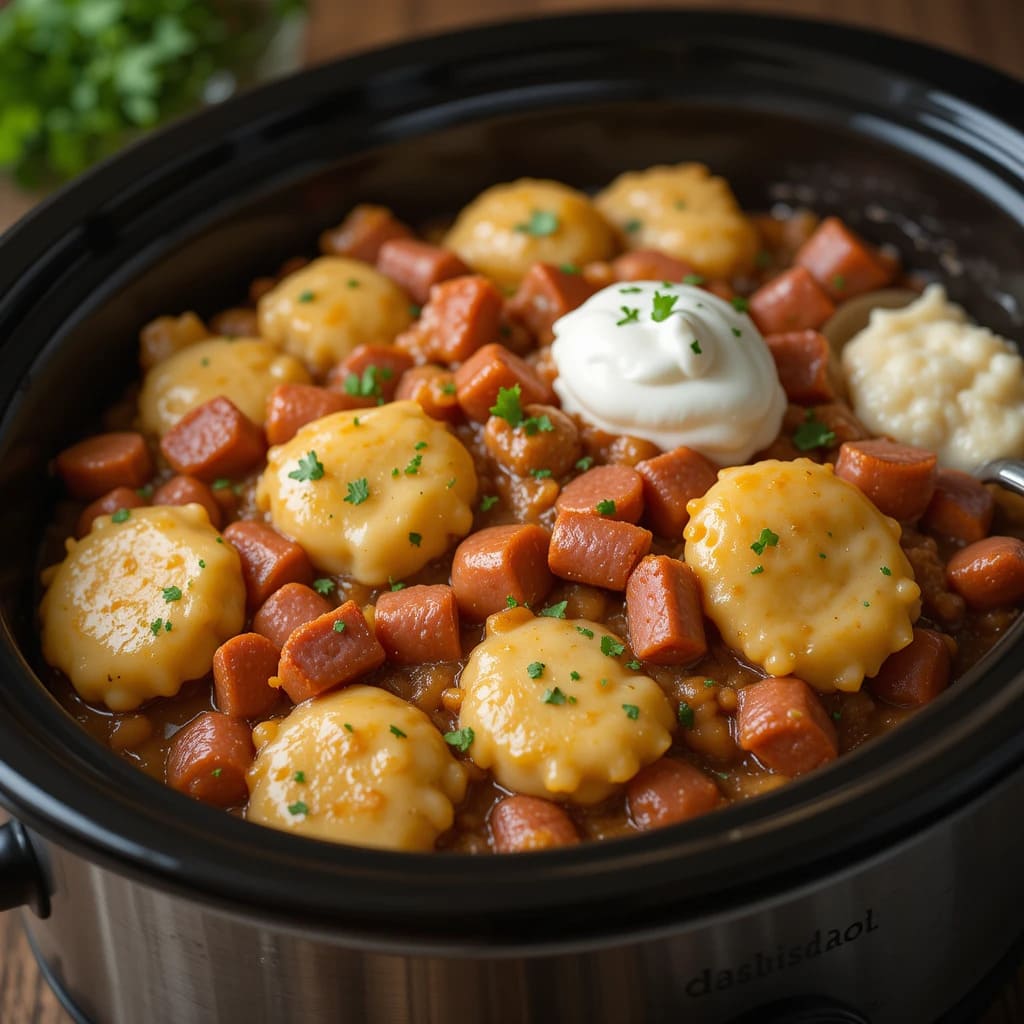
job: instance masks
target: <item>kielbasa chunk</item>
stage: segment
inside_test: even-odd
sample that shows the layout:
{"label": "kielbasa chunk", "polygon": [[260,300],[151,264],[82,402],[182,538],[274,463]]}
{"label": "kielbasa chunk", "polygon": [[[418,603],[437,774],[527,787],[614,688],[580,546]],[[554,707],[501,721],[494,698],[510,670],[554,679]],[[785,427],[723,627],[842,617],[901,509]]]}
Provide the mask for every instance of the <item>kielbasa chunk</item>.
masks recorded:
{"label": "kielbasa chunk", "polygon": [[166,782],[173,788],[200,801],[219,807],[232,807],[243,803],[249,798],[245,775],[255,756],[251,732],[245,722],[218,712],[204,712],[175,734],[168,751],[166,766]]}

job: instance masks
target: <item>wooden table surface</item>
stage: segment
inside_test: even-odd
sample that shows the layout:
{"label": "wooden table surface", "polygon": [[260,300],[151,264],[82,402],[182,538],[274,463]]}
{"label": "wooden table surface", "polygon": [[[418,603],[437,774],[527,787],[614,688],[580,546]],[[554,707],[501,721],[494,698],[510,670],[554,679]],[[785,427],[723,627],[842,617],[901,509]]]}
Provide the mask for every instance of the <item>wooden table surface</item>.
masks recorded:
{"label": "wooden table surface", "polygon": [[[832,20],[878,29],[959,52],[1017,75],[1024,75],[1024,0],[731,0],[727,3],[646,0],[644,6],[705,7],[721,6],[743,11],[776,12]],[[454,28],[485,20],[611,7],[629,8],[629,0],[434,0],[376,0],[366,5],[344,0],[311,0],[311,19],[306,53],[312,63],[413,35]],[[0,1024],[68,1024],[69,1020],[40,976],[14,913],[0,915]],[[1024,1024],[1024,966],[998,996],[977,1024]],[[0,181],[0,230],[14,221],[31,202]]]}

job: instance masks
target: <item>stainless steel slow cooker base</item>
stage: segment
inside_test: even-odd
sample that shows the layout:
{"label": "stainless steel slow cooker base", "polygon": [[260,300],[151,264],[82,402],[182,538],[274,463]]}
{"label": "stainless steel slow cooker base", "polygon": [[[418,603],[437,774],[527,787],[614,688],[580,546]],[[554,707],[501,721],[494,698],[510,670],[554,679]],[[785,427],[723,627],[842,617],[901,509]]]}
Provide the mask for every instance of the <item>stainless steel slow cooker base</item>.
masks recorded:
{"label": "stainless steel slow cooker base", "polygon": [[[377,1021],[399,1024],[516,1024],[531,1021],[571,1024],[675,1024],[680,1020],[725,1024],[743,1013],[786,999],[812,996],[823,1012],[843,1004],[873,1024],[924,1024],[938,1019],[976,986],[1020,936],[1024,886],[1018,856],[1002,841],[1015,824],[1005,821],[1005,807],[1024,806],[1024,772],[1019,771],[968,807],[912,839],[794,892],[767,894],[760,904],[626,944],[601,945],[599,913],[595,913],[595,947],[585,951],[490,957],[477,947],[442,956],[355,949],[317,934],[227,914],[129,880],[47,843],[45,852],[53,885],[53,911],[48,919],[26,917],[26,927],[41,959],[80,1013],[99,1024],[332,1024]],[[534,925],[539,946],[545,942],[545,919],[539,915]],[[757,1018],[766,1024],[789,1018],[769,1015]]]}

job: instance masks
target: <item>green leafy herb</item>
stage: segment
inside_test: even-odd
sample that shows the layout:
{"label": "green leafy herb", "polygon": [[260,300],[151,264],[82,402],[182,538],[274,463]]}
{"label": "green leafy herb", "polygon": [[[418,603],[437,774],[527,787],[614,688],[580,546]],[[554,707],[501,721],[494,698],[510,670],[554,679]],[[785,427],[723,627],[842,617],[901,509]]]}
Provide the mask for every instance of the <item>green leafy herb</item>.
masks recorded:
{"label": "green leafy herb", "polygon": [[710,678],[704,678],[703,684],[706,688],[710,688],[715,686],[716,684],[715,680]]}
{"label": "green leafy herb", "polygon": [[742,332],[739,328],[733,327],[731,329],[732,333],[736,338],[740,338],[742,336]]}
{"label": "green leafy herb", "polygon": [[198,565],[200,569],[205,569],[206,567],[206,563],[204,559],[199,559],[198,561]]}
{"label": "green leafy herb", "polygon": [[360,286],[360,281],[355,278],[349,278],[347,282],[347,285],[351,290]]}
{"label": "green leafy herb", "polygon": [[354,733],[354,728],[351,723],[345,722],[343,725],[345,729],[351,733]]}
{"label": "green leafy herb", "polygon": [[347,394],[358,397],[380,398],[382,394],[381,382],[390,379],[393,375],[393,370],[387,367],[378,367],[373,364],[366,366],[361,375],[352,372],[347,374],[344,380],[344,389]]}
{"label": "green leafy herb", "polygon": [[738,312],[745,313],[748,311],[749,305],[748,301],[745,297],[737,296],[730,299],[732,307]]}
{"label": "green leafy herb", "polygon": [[600,642],[601,652],[606,655],[612,657],[616,657],[622,654],[625,649],[625,645],[612,636],[608,635],[603,635]]}
{"label": "green leafy herb", "polygon": [[690,345],[691,349],[694,353],[699,355],[702,354],[702,350],[698,340],[694,339]]}
{"label": "green leafy herb", "polygon": [[447,380],[442,383],[441,388],[442,393],[446,395],[456,395],[456,386],[453,380]]}
{"label": "green leafy herb", "polygon": [[304,290],[298,297],[298,302],[303,304],[312,302],[315,298],[315,292],[308,290]]}
{"label": "green leafy herb", "polygon": [[640,231],[643,226],[643,222],[638,219],[634,218],[627,221],[624,225],[624,230],[628,233],[635,233]]}
{"label": "green leafy herb", "polygon": [[554,427],[548,415],[543,413],[540,417],[529,417],[523,420],[521,425],[523,429],[528,436],[533,436],[540,432],[554,432]]}
{"label": "green leafy herb", "polygon": [[136,494],[140,497],[147,500],[151,498],[154,492],[154,485],[150,483],[136,489]]}
{"label": "green leafy herb", "polygon": [[758,575],[764,572],[764,565],[757,565],[751,570],[750,575]]}
{"label": "green leafy herb", "polygon": [[527,674],[532,679],[537,679],[541,677],[544,671],[545,667],[544,663],[537,661],[530,663],[527,667]]}
{"label": "green leafy herb", "polygon": [[415,454],[403,470],[406,475],[417,475],[421,466],[423,457],[422,454]]}
{"label": "green leafy herb", "polygon": [[628,307],[623,305],[619,308],[624,316],[616,322],[616,326],[621,326],[633,322],[639,322],[639,313],[640,311],[638,307]]}
{"label": "green leafy herb", "polygon": [[705,279],[702,275],[694,273],[684,276],[682,283],[687,285],[698,286],[704,283]]}
{"label": "green leafy herb", "polygon": [[824,552],[819,552],[818,555],[819,559],[823,560],[827,559],[827,554]]}
{"label": "green leafy herb", "polygon": [[162,595],[165,602],[172,602],[179,601],[182,596],[182,592],[180,588],[172,585],[172,586],[162,588]]}
{"label": "green leafy herb", "polygon": [[456,478],[451,478],[446,484],[446,489],[450,489],[455,486],[456,482]]}
{"label": "green leafy herb", "polygon": [[320,595],[327,595],[334,589],[335,585],[334,581],[329,578],[319,578],[313,581],[313,587]]}
{"label": "green leafy herb", "polygon": [[315,452],[310,449],[307,454],[299,459],[297,469],[288,473],[288,478],[300,481],[315,481],[321,479],[325,472],[324,466],[319,460]]}
{"label": "green leafy herb", "polygon": [[486,495],[481,498],[480,507],[480,512],[487,512],[497,504],[500,500],[498,496],[490,495]]}
{"label": "green leafy herb", "polygon": [[687,701],[680,701],[678,705],[677,714],[678,721],[687,729],[692,729],[694,726],[694,710]]}
{"label": "green leafy herb", "polygon": [[558,705],[563,705],[567,702],[567,698],[565,694],[558,686],[554,688],[545,690],[541,699],[543,703]]}
{"label": "green leafy herb", "polygon": [[757,540],[749,546],[757,555],[762,555],[767,547],[774,547],[778,545],[779,540],[779,536],[767,527],[764,527],[761,532]]}
{"label": "green leafy herb", "polygon": [[361,425],[359,416],[354,416],[352,422],[354,427],[358,427]]}
{"label": "green leafy herb", "polygon": [[421,306],[415,303],[410,303],[408,307],[408,311],[411,317],[414,319],[418,318],[421,314],[422,310]]}
{"label": "green leafy herb", "polygon": [[443,737],[446,743],[465,753],[473,742],[475,738],[474,730],[470,727],[464,727],[457,730],[450,731],[444,734]]}
{"label": "green leafy herb", "polygon": [[634,658],[630,661],[626,663],[626,668],[632,671],[639,671],[642,666],[640,661]]}
{"label": "green leafy herb", "polygon": [[559,268],[563,273],[575,275],[580,273],[580,267],[572,263],[564,263],[559,265]]}
{"label": "green leafy herb", "polygon": [[575,627],[577,632],[586,638],[591,639],[594,637],[594,632],[588,628],[576,625],[578,626]]}
{"label": "green leafy herb", "polygon": [[223,769],[219,767],[211,771],[211,776],[217,778],[222,777]]}
{"label": "green leafy herb", "polygon": [[887,566],[884,565],[880,567],[880,571],[883,575],[888,577],[892,575],[891,569]]}
{"label": "green leafy herb", "polygon": [[595,504],[595,509],[600,516],[614,516],[616,513],[616,504],[614,500],[610,499],[604,499]]}
{"label": "green leafy herb", "polygon": [[575,468],[583,472],[587,471],[593,466],[595,461],[593,457],[589,456],[583,456],[575,464]]}
{"label": "green leafy herb", "polygon": [[653,298],[653,306],[651,315],[651,319],[656,322],[661,322],[667,319],[672,312],[679,299],[679,295],[666,295],[659,292],[655,292]]}
{"label": "green leafy herb", "polygon": [[156,618],[150,625],[150,630],[153,635],[158,635],[161,631],[163,627],[163,618]]}
{"label": "green leafy herb", "polygon": [[518,600],[512,595],[510,594],[506,596],[506,608],[510,609],[518,607]]}
{"label": "green leafy herb", "polygon": [[870,608],[870,602],[866,601],[862,601],[862,606],[866,608]]}
{"label": "green leafy herb", "polygon": [[390,575],[388,580],[391,593],[392,592],[397,592],[405,588],[405,584],[399,581],[395,581]]}
{"label": "green leafy herb", "polygon": [[634,720],[638,719],[640,711],[639,707],[637,705],[629,704],[622,704],[622,707],[629,719]]}
{"label": "green leafy herb", "polygon": [[500,387],[494,404],[489,411],[493,415],[506,420],[513,428],[517,427],[522,423],[524,418],[521,403],[521,386],[517,383],[510,388]]}
{"label": "green leafy herb", "polygon": [[550,211],[534,209],[527,222],[516,225],[515,230],[536,237],[546,237],[555,234],[560,226],[560,221],[557,215]]}
{"label": "green leafy herb", "polygon": [[164,629],[166,633],[172,631],[173,625],[169,619],[164,622]]}
{"label": "green leafy herb", "polygon": [[544,479],[552,477],[552,470],[548,468],[539,468],[537,469],[531,469],[530,472],[531,476],[536,479]]}
{"label": "green leafy herb", "polygon": [[568,602],[565,600],[551,605],[541,610],[540,615],[546,617],[564,619]]}
{"label": "green leafy herb", "polygon": [[641,288],[637,286],[630,286],[626,287],[622,287],[618,289],[621,294],[633,294],[642,292]]}
{"label": "green leafy herb", "polygon": [[399,739],[403,739],[407,738],[407,734],[394,724],[389,725],[389,731]]}
{"label": "green leafy herb", "polygon": [[126,508],[120,508],[113,513],[111,517],[111,522],[119,524],[125,522],[130,518],[130,510]]}
{"label": "green leafy herb", "polygon": [[231,488],[231,481],[227,478],[217,478],[212,485],[212,489],[216,491]]}
{"label": "green leafy herb", "polygon": [[422,535],[417,532],[409,532],[408,537],[410,543],[414,546],[419,547],[421,544],[422,539]]}
{"label": "green leafy herb", "polygon": [[332,626],[333,631],[337,633],[343,633],[346,629],[346,623],[341,620],[335,620]]}
{"label": "green leafy herb", "polygon": [[347,483],[347,496],[342,500],[355,506],[361,504],[367,500],[369,496],[368,479],[364,477]]}
{"label": "green leafy herb", "polygon": [[287,806],[287,808],[290,814],[295,815],[308,815],[309,811],[308,805],[302,801],[297,801]]}
{"label": "green leafy herb", "polygon": [[818,420],[813,409],[808,409],[803,423],[798,426],[792,437],[793,442],[796,448],[801,451],[809,451],[816,448],[832,446],[836,440],[836,435],[827,425]]}
{"label": "green leafy herb", "polygon": [[570,679],[573,681],[579,681],[581,677],[580,673],[573,669],[570,673]]}
{"label": "green leafy herb", "polygon": [[302,784],[306,782],[306,777],[304,771],[296,771],[293,775],[293,780],[297,783]]}

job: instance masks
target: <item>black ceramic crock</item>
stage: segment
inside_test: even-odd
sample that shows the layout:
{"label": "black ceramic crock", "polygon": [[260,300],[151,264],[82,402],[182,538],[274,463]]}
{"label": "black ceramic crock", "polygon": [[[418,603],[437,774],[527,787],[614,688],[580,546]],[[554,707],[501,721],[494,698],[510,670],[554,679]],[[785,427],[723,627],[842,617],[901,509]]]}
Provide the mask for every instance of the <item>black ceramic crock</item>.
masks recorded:
{"label": "black ceramic crock", "polygon": [[410,221],[458,208],[486,185],[524,175],[551,177],[588,188],[652,163],[699,159],[730,180],[747,209],[783,203],[838,213],[875,241],[897,245],[906,264],[939,277],[979,321],[1020,342],[1024,331],[1024,84],[950,55],[870,33],[802,21],[653,10],[491,26],[397,46],[313,70],[229,102],[152,137],[72,184],[0,240],[0,538],[0,801],[18,820],[0,831],[0,907],[30,904],[23,920],[42,964],[79,1018],[101,1024],[186,1021],[597,1022],[773,1020],[930,1021],[962,1002],[1015,942],[1024,924],[1019,844],[1024,807],[1024,646],[1016,626],[983,664],[903,727],[810,777],[756,800],[661,832],[568,850],[501,858],[403,854],[329,845],[251,826],[167,790],[96,744],[63,712],[34,675],[37,545],[56,495],[47,460],[90,426],[134,374],[136,332],[151,316],[191,308],[206,314],[240,299],[248,281],[296,253],[314,252],[316,235],[358,201],[385,202]]}

